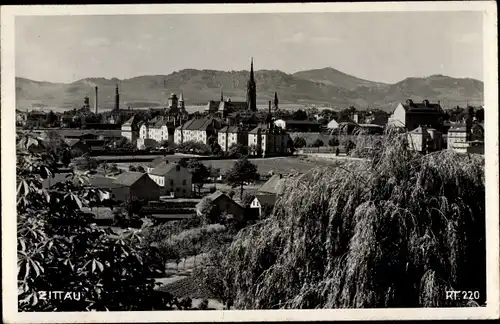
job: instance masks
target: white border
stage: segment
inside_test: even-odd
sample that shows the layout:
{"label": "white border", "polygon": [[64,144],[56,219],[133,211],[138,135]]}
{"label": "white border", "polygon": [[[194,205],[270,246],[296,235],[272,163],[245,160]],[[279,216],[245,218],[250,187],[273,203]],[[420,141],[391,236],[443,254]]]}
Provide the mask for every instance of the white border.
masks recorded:
{"label": "white border", "polygon": [[[253,321],[311,321],[334,320],[377,320],[402,319],[406,320],[429,319],[486,319],[499,318],[500,299],[499,294],[499,242],[498,133],[497,14],[496,3],[492,1],[479,1],[469,2],[404,2],[382,3],[320,3],[308,4],[302,3],[284,4],[164,5],[112,5],[58,6],[1,6],[1,103],[4,108],[1,113],[2,201],[2,256],[3,318],[5,322],[22,323],[120,322],[138,322]],[[484,75],[486,146],[485,154],[486,164],[487,252],[487,308],[395,309],[370,309],[247,311],[183,311],[56,313],[17,313],[16,247],[15,184],[15,124],[14,17],[24,15],[71,15],[163,14],[256,13],[355,12],[374,12],[377,11],[484,11]]]}

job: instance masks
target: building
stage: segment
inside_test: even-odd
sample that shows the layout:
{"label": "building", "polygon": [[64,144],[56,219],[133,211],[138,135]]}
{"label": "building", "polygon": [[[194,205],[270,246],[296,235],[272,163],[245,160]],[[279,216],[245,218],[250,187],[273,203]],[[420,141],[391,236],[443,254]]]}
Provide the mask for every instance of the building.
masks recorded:
{"label": "building", "polygon": [[71,153],[72,157],[77,157],[89,152],[90,152],[91,148],[90,147],[85,141],[86,140],[78,139],[66,139],[65,141],[68,146],[69,146]]}
{"label": "building", "polygon": [[186,142],[191,141],[209,145],[212,137],[216,137],[217,131],[220,127],[220,122],[212,117],[198,117],[190,120],[175,129],[174,138],[175,144],[179,145]]}
{"label": "building", "polygon": [[426,152],[428,143],[431,139],[430,135],[427,130],[426,126],[421,126],[409,132],[407,136],[408,138],[408,145],[410,149],[415,151],[422,152]]}
{"label": "building", "polygon": [[258,190],[258,194],[265,195],[273,194],[274,195],[281,195],[283,192],[286,179],[282,174],[274,174],[267,180]]}
{"label": "building", "polygon": [[[224,212],[238,220],[242,220],[244,216],[245,209],[228,196],[220,191],[217,191],[205,197],[211,200],[218,210],[222,213]],[[196,211],[198,216],[202,215],[201,211],[202,205],[202,201],[196,205]]]}
{"label": "building", "polygon": [[112,181],[117,186],[112,191],[116,200],[126,201],[131,198],[143,199],[147,201],[158,200],[161,194],[161,187],[146,174],[139,172],[132,172],[128,171],[121,174]]}
{"label": "building", "polygon": [[444,121],[444,111],[440,105],[440,103],[431,103],[427,100],[425,100],[421,103],[416,103],[409,99],[404,103],[399,103],[391,115],[388,120],[388,125],[395,127],[402,127],[409,131],[411,131],[420,126],[425,125],[428,127],[434,128],[440,131],[442,130]]}
{"label": "building", "polygon": [[327,125],[327,129],[330,130],[338,129],[339,127],[339,123],[334,119],[333,119],[329,121]]}
{"label": "building", "polygon": [[260,124],[249,132],[248,137],[248,144],[251,155],[260,155],[264,156],[275,155],[282,155],[290,153],[288,145],[289,141],[289,135],[285,131],[271,123],[266,124]]}
{"label": "building", "polygon": [[139,124],[140,120],[138,116],[134,115],[124,123],[121,127],[121,135],[126,138],[131,142],[135,142],[139,136]]}
{"label": "building", "polygon": [[275,125],[282,128],[283,130],[287,130],[289,132],[320,132],[321,128],[321,124],[317,122],[313,121],[305,120],[291,120],[279,119],[275,121],[274,122]]}
{"label": "building", "polygon": [[232,145],[240,144],[248,147],[248,128],[241,126],[226,126],[219,130],[218,135],[218,142],[221,148],[224,152],[228,151]]}
{"label": "building", "polygon": [[247,88],[246,101],[235,102],[230,99],[224,101],[223,94],[221,90],[221,96],[219,101],[214,101],[212,100],[208,102],[205,111],[209,114],[217,116],[221,118],[225,118],[231,113],[239,111],[255,112],[257,111],[256,94],[256,84],[254,76],[253,61],[253,57],[251,63],[249,79],[247,83]]}
{"label": "building", "polygon": [[192,197],[192,175],[187,169],[176,163],[169,163],[165,160],[149,172],[149,176],[162,188],[162,194],[177,197]]}
{"label": "building", "polygon": [[168,117],[162,116],[158,116],[147,122],[141,122],[139,128],[139,137],[137,141],[137,146],[139,149],[143,149],[147,147],[155,147],[160,146],[163,142],[167,142],[170,144],[174,143],[174,138],[175,126],[174,122],[168,122]]}
{"label": "building", "polygon": [[165,162],[169,162],[163,157],[159,157],[148,163],[144,165],[146,172],[149,173],[155,168],[161,164]]}
{"label": "building", "polygon": [[274,208],[275,202],[276,204],[277,195],[273,194],[257,194],[250,204],[250,208],[253,209],[257,209],[259,217],[262,217],[264,212],[265,212],[266,208]]}

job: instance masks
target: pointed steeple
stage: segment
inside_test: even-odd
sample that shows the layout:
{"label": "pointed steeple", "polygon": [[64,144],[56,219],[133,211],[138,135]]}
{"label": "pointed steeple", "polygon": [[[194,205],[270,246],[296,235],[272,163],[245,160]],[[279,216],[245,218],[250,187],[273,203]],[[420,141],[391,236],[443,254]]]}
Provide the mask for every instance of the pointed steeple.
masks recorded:
{"label": "pointed steeple", "polygon": [[278,108],[278,104],[279,104],[277,92],[275,92],[274,99],[274,104],[273,102],[274,106],[274,109],[277,110]]}
{"label": "pointed steeple", "polygon": [[179,99],[179,102],[183,102],[184,100],[183,96],[183,92],[181,91]]}
{"label": "pointed steeple", "polygon": [[254,81],[254,76],[253,61],[253,56],[251,59],[251,65],[250,76],[250,80],[253,81]]}
{"label": "pointed steeple", "polygon": [[251,65],[250,74],[247,86],[247,109],[251,111],[257,111],[256,100],[256,85],[254,77],[253,60],[253,56],[251,59]]}

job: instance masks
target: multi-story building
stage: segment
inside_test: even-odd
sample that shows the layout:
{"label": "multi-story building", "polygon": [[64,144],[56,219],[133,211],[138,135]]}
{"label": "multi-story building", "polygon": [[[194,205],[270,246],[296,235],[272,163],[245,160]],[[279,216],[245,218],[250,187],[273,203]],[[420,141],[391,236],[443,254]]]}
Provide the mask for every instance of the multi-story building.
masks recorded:
{"label": "multi-story building", "polygon": [[285,131],[271,123],[269,124],[261,124],[249,132],[248,137],[248,147],[249,145],[251,155],[260,155],[264,156],[275,155],[283,155],[289,152],[288,144],[289,136]]}
{"label": "multi-story building", "polygon": [[140,149],[148,147],[155,147],[160,145],[164,142],[174,143],[174,139],[175,123],[168,121],[168,117],[162,116],[158,116],[148,121],[142,122],[139,127],[139,137],[137,141],[137,147]]}
{"label": "multi-story building", "polygon": [[177,197],[191,197],[192,193],[192,175],[187,169],[176,163],[169,163],[165,160],[149,172],[149,176],[160,186],[162,194]]}
{"label": "multi-story building", "polygon": [[124,123],[121,127],[121,135],[126,138],[131,142],[135,142],[139,136],[139,126],[140,118],[136,115],[134,115]]}
{"label": "multi-story building", "polygon": [[231,146],[236,144],[240,144],[248,147],[248,137],[249,131],[247,127],[241,126],[226,126],[219,130],[218,135],[218,141],[219,145],[223,151],[228,151]]}
{"label": "multi-story building", "polygon": [[220,122],[214,118],[210,117],[198,117],[190,120],[175,129],[174,138],[175,144],[181,144],[190,141],[202,143],[206,145],[210,144],[209,140],[215,135],[216,137],[217,131],[220,127]]}
{"label": "multi-story building", "polygon": [[394,111],[387,121],[389,126],[406,128],[406,130],[411,131],[420,126],[423,125],[442,131],[444,120],[444,111],[440,105],[440,103],[431,103],[427,100],[425,100],[421,103],[416,103],[409,99],[404,103],[399,103]]}

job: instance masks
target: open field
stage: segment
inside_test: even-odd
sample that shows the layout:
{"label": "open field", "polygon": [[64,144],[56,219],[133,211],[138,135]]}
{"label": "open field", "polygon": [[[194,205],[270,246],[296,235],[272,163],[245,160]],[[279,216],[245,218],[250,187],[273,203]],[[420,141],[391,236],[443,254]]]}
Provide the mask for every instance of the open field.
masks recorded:
{"label": "open field", "polygon": [[[255,159],[249,160],[257,166],[259,174],[264,175],[272,171],[276,173],[290,173],[295,171],[298,172],[305,172],[319,165],[329,165],[331,162],[327,160],[316,159],[312,160],[306,157],[296,156],[290,156],[286,157],[279,157]],[[204,160],[202,161],[206,166],[210,166],[214,168],[220,168],[222,174],[223,174],[232,167],[237,160],[235,158],[230,160]],[[138,162],[126,162],[122,163],[117,163],[118,167],[125,170],[128,170],[129,165],[138,165]],[[180,160],[181,156],[169,156],[166,158],[170,161]]]}

